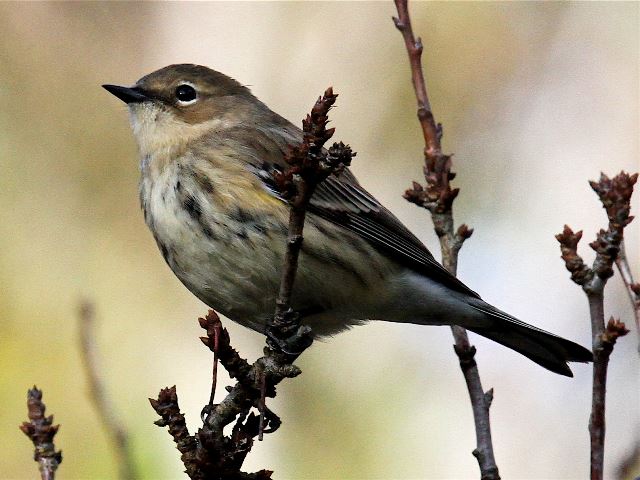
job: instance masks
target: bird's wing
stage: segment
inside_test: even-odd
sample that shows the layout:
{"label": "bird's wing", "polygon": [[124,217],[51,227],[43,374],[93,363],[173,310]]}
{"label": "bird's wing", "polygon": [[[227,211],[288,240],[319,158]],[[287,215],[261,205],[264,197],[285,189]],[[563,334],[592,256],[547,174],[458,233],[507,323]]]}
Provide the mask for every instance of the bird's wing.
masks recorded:
{"label": "bird's wing", "polygon": [[384,251],[401,263],[441,283],[449,288],[480,298],[477,294],[448,272],[433,256],[424,244],[414,235],[388,210],[360,185],[349,170],[345,170],[339,177],[331,176],[319,185],[312,198],[309,211],[360,236],[376,247]]}
{"label": "bird's wing", "polygon": [[[318,186],[311,200],[309,212],[325,219],[340,227],[348,230],[363,238],[376,248],[385,252],[399,262],[433,279],[454,290],[480,298],[478,294],[470,289],[443,267],[417,237],[410,232],[403,224],[374,197],[361,186],[349,169],[345,169],[339,176],[331,176]],[[279,191],[273,179],[274,170],[282,171],[284,167],[283,155],[289,143],[296,143],[289,139],[288,143],[281,139],[275,143],[273,135],[269,135],[265,132],[253,131],[251,141],[254,152],[261,152],[259,165],[255,165],[257,174],[269,192],[280,198]],[[291,125],[291,138],[302,134],[299,130]]]}

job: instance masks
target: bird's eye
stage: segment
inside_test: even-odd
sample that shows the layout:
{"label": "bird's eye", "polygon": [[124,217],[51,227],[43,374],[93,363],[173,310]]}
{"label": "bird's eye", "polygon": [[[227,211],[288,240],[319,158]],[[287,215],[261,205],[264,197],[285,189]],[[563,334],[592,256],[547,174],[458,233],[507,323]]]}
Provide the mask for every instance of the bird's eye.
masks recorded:
{"label": "bird's eye", "polygon": [[196,99],[197,95],[196,90],[191,85],[185,84],[181,84],[176,88],[175,93],[176,97],[180,104],[184,105],[193,103]]}

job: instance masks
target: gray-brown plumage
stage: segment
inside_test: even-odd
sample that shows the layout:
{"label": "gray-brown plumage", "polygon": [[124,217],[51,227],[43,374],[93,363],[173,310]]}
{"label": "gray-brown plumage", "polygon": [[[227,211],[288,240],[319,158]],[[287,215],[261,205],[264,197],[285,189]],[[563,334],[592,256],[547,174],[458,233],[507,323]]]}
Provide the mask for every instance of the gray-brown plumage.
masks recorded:
{"label": "gray-brown plumage", "polygon": [[[205,67],[185,64],[166,67],[142,78],[131,88],[106,85],[106,89],[128,103],[132,127],[141,153],[140,196],[145,218],[167,263],[182,282],[200,299],[232,320],[264,333],[266,320],[273,314],[287,230],[288,207],[273,185],[273,172],[284,168],[284,152],[303,138],[300,130],[268,108],[235,80]],[[311,202],[292,303],[317,336],[326,336],[371,319],[431,325],[457,324],[513,349],[554,372],[571,376],[567,361],[591,361],[591,353],[579,345],[526,324],[484,302],[478,295],[449,273],[436,261],[427,248],[345,170],[339,178],[329,177],[317,190]]]}

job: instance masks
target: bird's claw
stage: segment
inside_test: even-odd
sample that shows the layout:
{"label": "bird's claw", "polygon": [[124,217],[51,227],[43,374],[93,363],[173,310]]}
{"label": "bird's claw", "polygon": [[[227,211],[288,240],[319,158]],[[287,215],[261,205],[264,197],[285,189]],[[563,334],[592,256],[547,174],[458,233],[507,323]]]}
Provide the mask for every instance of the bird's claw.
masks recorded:
{"label": "bird's claw", "polygon": [[270,348],[288,355],[296,356],[300,354],[313,343],[313,334],[311,328],[305,325],[294,325],[268,325],[266,329],[267,343]]}

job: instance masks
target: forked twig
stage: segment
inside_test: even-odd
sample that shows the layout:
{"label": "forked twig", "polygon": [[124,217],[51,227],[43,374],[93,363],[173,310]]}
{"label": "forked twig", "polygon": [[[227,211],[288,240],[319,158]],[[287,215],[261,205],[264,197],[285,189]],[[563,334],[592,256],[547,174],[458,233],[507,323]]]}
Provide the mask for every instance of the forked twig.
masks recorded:
{"label": "forked twig", "polygon": [[[428,98],[421,61],[423,46],[421,39],[414,37],[408,10],[407,0],[395,0],[398,16],[393,18],[396,27],[402,34],[408,54],[411,67],[412,79],[417,101],[417,115],[421,125],[425,144],[424,153],[424,174],[426,182],[425,188],[417,182],[403,195],[408,201],[429,210],[440,244],[442,255],[442,265],[455,276],[457,270],[458,254],[465,240],[472,235],[473,230],[463,223],[455,230],[452,209],[453,202],[459,192],[459,188],[451,189],[450,182],[456,176],[451,170],[451,156],[443,153],[441,148],[442,126],[436,123]],[[496,480],[500,478],[494,455],[491,435],[489,411],[493,396],[493,389],[485,392],[482,386],[475,358],[476,349],[470,343],[465,329],[455,325],[451,327],[455,342],[454,346],[467,386],[472,406],[475,425],[477,446],[473,453],[478,461],[482,480]]]}
{"label": "forked twig", "polygon": [[597,254],[592,266],[588,267],[577,252],[578,244],[582,237],[582,231],[574,232],[569,226],[565,225],[563,232],[556,235],[566,267],[571,273],[571,279],[583,289],[588,299],[590,312],[592,335],[592,350],[594,355],[592,397],[592,407],[589,424],[591,447],[591,480],[602,480],[604,473],[605,418],[605,408],[607,373],[609,359],[617,339],[629,332],[624,323],[611,317],[605,325],[604,300],[604,288],[607,281],[614,274],[613,265],[618,257],[623,240],[624,228],[634,219],[630,214],[630,200],[639,174],[630,175],[623,172],[611,179],[602,173],[599,181],[591,181],[590,185],[598,195],[606,211],[609,222],[606,230],[602,229],[598,232],[596,240],[589,245]]}

